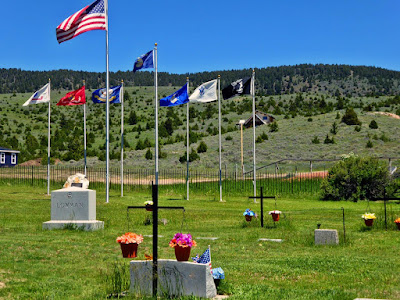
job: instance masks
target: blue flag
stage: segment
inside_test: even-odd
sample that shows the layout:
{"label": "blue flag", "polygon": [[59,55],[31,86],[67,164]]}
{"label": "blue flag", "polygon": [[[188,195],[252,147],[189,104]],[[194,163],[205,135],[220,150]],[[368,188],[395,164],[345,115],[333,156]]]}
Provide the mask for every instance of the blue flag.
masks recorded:
{"label": "blue flag", "polygon": [[[112,103],[121,103],[121,94],[120,96],[121,90],[121,85],[113,87],[109,89],[109,102]],[[95,90],[92,94],[92,101],[95,103],[106,103],[106,88],[102,88],[102,89]]]}
{"label": "blue flag", "polygon": [[141,56],[135,61],[134,66],[133,72],[136,72],[137,70],[149,68],[154,68],[153,57],[153,50],[152,50]]}
{"label": "blue flag", "polygon": [[171,106],[175,106],[187,103],[188,101],[189,103],[189,98],[187,89],[187,85],[186,83],[183,87],[171,95],[164,98],[160,99],[160,106],[166,106],[170,107]]}

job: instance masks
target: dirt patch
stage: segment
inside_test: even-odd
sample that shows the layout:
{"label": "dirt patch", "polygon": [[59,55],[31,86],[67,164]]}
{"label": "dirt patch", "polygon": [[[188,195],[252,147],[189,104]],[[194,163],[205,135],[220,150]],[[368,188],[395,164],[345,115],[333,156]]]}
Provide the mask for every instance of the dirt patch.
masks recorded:
{"label": "dirt patch", "polygon": [[378,114],[388,116],[396,119],[400,119],[400,116],[396,114],[387,112],[373,112],[373,114]]}
{"label": "dirt patch", "polygon": [[30,160],[20,164],[18,165],[22,166],[40,166],[41,164],[42,159],[41,158],[37,158],[39,159]]}
{"label": "dirt patch", "polygon": [[7,287],[6,286],[6,284],[2,282],[0,282],[0,289],[3,288]]}

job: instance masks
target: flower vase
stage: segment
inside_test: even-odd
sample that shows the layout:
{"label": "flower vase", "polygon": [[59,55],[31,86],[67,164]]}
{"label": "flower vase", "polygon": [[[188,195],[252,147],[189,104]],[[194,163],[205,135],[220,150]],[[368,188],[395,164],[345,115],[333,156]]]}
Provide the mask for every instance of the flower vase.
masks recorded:
{"label": "flower vase", "polygon": [[153,205],[146,204],[145,207],[147,211],[153,211]]}
{"label": "flower vase", "polygon": [[248,215],[245,215],[245,218],[247,222],[250,222],[252,220],[252,216]]}
{"label": "flower vase", "polygon": [[189,257],[190,257],[191,247],[182,247],[178,245],[176,246],[175,247],[175,254],[177,261],[188,261]]}
{"label": "flower vase", "polygon": [[364,219],[365,223],[366,226],[371,227],[373,224],[374,219]]}
{"label": "flower vase", "polygon": [[123,257],[126,258],[133,258],[137,257],[137,252],[138,244],[136,243],[131,243],[127,244],[123,243],[120,243],[121,248]]}
{"label": "flower vase", "polygon": [[271,215],[273,219],[274,223],[275,222],[279,221],[280,217],[280,214],[278,214],[272,213]]}
{"label": "flower vase", "polygon": [[398,229],[400,230],[400,223],[396,223]]}

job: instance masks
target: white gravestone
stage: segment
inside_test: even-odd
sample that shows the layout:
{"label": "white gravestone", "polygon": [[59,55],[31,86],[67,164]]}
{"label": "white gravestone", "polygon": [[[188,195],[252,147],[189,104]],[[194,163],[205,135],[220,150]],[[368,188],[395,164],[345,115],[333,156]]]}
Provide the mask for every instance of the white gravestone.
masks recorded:
{"label": "white gravestone", "polygon": [[[158,296],[188,296],[192,295],[197,297],[210,298],[216,297],[217,293],[213,278],[208,265],[204,264],[199,264],[191,262],[179,262],[175,260],[165,259],[160,259],[158,262]],[[130,268],[131,285],[130,286],[131,292],[139,296],[152,296],[152,261],[130,261]]]}
{"label": "white gravestone", "polygon": [[315,245],[338,245],[339,243],[338,232],[337,230],[329,229],[317,229],[314,231],[315,235]]}
{"label": "white gravestone", "polygon": [[88,230],[95,230],[104,228],[104,222],[96,220],[96,190],[85,189],[78,187],[70,187],[63,189],[52,191],[51,196],[51,221],[45,222],[43,224],[43,229],[59,229],[67,227]]}

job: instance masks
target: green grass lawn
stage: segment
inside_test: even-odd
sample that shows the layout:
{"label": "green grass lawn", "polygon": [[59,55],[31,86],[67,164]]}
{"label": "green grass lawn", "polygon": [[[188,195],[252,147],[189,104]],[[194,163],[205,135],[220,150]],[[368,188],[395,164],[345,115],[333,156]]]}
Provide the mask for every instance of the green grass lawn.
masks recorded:
{"label": "green grass lawn", "polygon": [[[388,207],[388,231],[384,225],[383,204],[366,202],[322,202],[311,196],[297,196],[277,199],[277,208],[285,213],[275,225],[267,212],[275,208],[274,200],[265,201],[264,229],[260,227],[260,218],[246,224],[242,214],[247,207],[260,214],[259,204],[255,204],[245,196],[226,197],[226,202],[221,203],[212,196],[192,193],[190,201],[183,200],[182,195],[169,190],[160,193],[159,205],[168,206],[184,206],[186,210],[182,231],[191,233],[194,237],[220,237],[216,241],[197,239],[198,246],[192,250],[193,256],[211,246],[212,266],[224,268],[226,278],[221,284],[219,292],[232,295],[230,299],[346,299],[363,298],[400,299],[399,261],[398,257],[400,234],[392,220],[400,216],[400,204],[392,202]],[[0,299],[105,299],[110,292],[110,278],[116,274],[115,268],[122,265],[124,270],[129,269],[129,259],[122,258],[121,251],[115,239],[128,230],[145,235],[152,234],[152,226],[145,225],[145,220],[151,212],[133,210],[127,215],[127,205],[142,205],[144,201],[152,199],[149,192],[132,192],[121,198],[118,192],[111,192],[110,203],[105,203],[104,189],[97,191],[97,219],[105,222],[105,229],[94,232],[67,230],[42,231],[42,223],[50,220],[50,196],[45,195],[46,188],[33,188],[28,186],[3,184],[0,189]],[[159,258],[174,259],[174,250],[167,245],[175,233],[181,231],[183,216],[182,211],[160,211],[159,217],[167,219],[168,223],[159,227]],[[338,229],[340,237],[340,246],[315,246],[313,238],[318,223],[323,228]],[[144,254],[152,254],[152,239],[145,237],[143,243],[139,245],[138,260],[144,259]],[[377,214],[378,218],[371,229],[365,227],[360,216],[368,210]],[[259,242],[258,238],[283,239],[283,243]],[[343,238],[343,223],[341,206],[345,211],[346,243]]]}

